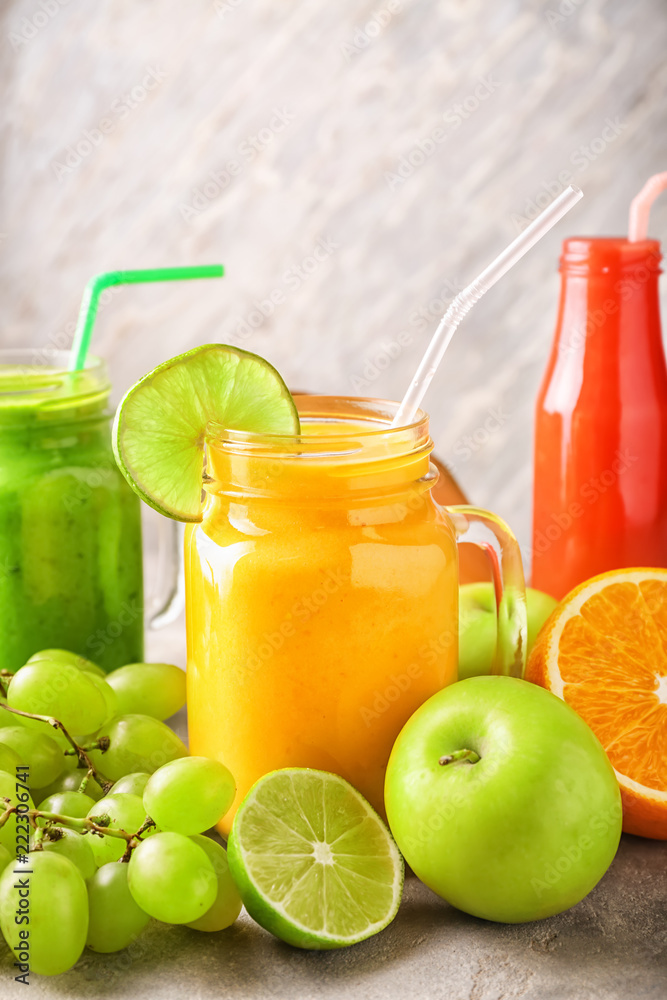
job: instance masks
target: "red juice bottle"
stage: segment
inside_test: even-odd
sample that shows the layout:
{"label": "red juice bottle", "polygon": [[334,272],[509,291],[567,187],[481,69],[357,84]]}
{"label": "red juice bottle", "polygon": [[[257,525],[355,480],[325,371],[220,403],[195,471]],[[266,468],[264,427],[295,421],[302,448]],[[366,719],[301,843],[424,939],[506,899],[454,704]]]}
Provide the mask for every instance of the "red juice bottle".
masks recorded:
{"label": "red juice bottle", "polygon": [[559,599],[584,580],[608,570],[637,566],[667,567],[667,368],[663,349],[658,294],[661,254],[658,240],[584,237],[564,240],[561,262],[562,288],[554,344],[536,404],[532,585]]}

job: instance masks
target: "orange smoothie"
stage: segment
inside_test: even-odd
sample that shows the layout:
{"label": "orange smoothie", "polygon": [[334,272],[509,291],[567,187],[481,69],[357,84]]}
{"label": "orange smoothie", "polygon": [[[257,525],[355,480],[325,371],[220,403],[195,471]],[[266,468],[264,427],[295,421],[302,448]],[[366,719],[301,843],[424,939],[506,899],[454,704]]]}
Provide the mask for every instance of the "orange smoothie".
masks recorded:
{"label": "orange smoothie", "polygon": [[396,736],[413,711],[435,692],[456,679],[458,602],[457,551],[453,527],[429,494],[436,477],[428,460],[432,446],[425,417],[410,429],[389,430],[375,412],[356,407],[357,401],[305,397],[298,402],[313,412],[302,414],[302,437],[298,440],[229,437],[208,447],[207,499],[202,522],[186,529],[186,568],[188,655],[188,706],[191,753],[218,758],[232,771],[237,783],[237,800],[219,828],[227,834],[236,808],[253,783],[266,772],[286,766],[306,766],[333,771],[347,778],[382,813],[385,767]]}

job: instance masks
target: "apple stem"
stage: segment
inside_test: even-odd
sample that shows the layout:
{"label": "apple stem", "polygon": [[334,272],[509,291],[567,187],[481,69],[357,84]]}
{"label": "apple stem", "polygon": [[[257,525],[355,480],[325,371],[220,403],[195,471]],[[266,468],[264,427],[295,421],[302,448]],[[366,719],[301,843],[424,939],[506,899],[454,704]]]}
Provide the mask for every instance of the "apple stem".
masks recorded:
{"label": "apple stem", "polygon": [[481,758],[474,750],[462,749],[447,755],[442,756],[439,760],[439,765],[447,765],[454,762],[462,760],[474,764],[478,762]]}

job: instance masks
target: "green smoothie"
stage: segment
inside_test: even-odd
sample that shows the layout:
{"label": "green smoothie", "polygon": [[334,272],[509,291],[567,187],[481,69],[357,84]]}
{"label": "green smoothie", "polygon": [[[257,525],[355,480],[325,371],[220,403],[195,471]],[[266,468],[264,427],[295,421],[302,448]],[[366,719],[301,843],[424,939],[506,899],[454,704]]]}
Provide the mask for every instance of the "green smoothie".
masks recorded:
{"label": "green smoothie", "polygon": [[85,370],[69,374],[64,351],[0,351],[0,668],[15,670],[39,649],[57,647],[74,650],[108,669],[143,659],[143,605],[140,503],[115,465],[110,442],[109,382],[103,362],[91,357]]}

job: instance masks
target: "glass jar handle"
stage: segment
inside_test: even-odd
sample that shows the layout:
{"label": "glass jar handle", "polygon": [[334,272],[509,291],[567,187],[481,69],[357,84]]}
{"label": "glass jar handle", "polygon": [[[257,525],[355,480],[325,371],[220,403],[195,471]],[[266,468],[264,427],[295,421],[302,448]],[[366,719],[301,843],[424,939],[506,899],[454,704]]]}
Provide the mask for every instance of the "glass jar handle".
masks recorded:
{"label": "glass jar handle", "polygon": [[155,575],[160,584],[160,596],[153,599],[147,616],[149,628],[155,630],[160,629],[176,620],[185,609],[184,562],[184,524],[160,515],[156,520],[157,540],[157,562]]}
{"label": "glass jar handle", "polygon": [[457,537],[457,543],[472,543],[483,549],[490,561],[496,599],[497,625],[497,640],[492,672],[521,678],[524,673],[526,661],[527,627],[524,573],[519,545],[513,533],[502,519],[489,511],[469,506],[445,507],[453,523]]}

